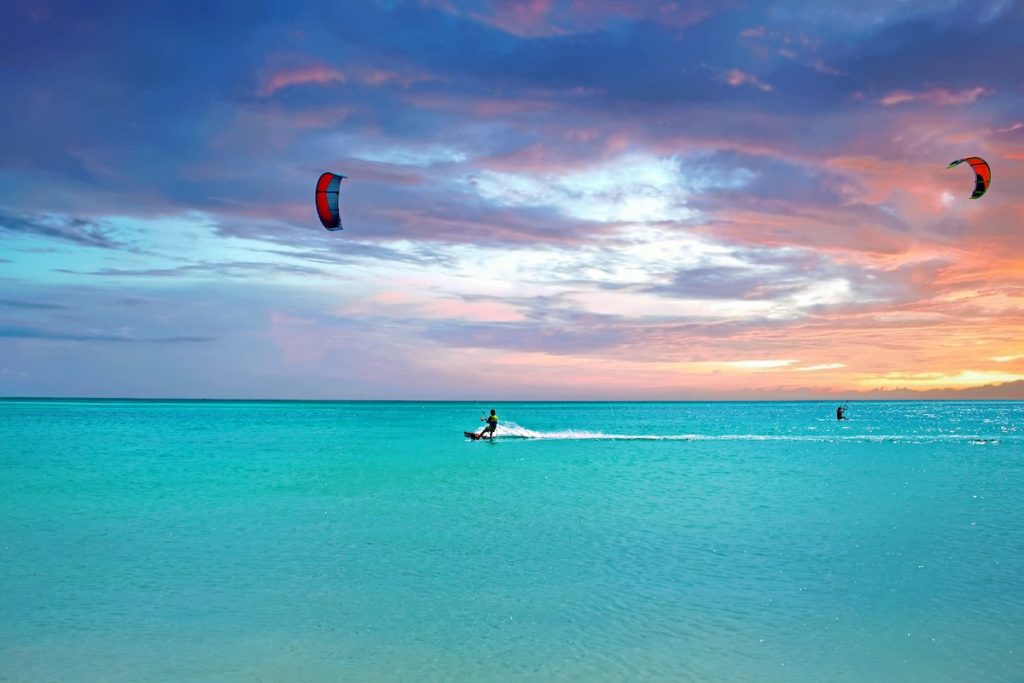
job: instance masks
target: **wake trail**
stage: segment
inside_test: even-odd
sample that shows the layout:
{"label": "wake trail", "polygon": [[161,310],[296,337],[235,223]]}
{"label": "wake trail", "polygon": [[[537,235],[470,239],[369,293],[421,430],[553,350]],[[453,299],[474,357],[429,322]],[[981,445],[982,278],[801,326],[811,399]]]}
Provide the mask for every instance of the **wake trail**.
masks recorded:
{"label": "wake trail", "polygon": [[691,433],[671,434],[625,434],[580,430],[537,431],[523,427],[512,421],[505,421],[498,426],[495,436],[504,439],[541,440],[643,441],[780,441],[803,442],[887,442],[918,443],[964,441],[976,445],[998,445],[1002,439],[998,437],[984,436],[972,434],[893,434],[889,435],[867,434],[852,435],[840,434],[708,434]]}

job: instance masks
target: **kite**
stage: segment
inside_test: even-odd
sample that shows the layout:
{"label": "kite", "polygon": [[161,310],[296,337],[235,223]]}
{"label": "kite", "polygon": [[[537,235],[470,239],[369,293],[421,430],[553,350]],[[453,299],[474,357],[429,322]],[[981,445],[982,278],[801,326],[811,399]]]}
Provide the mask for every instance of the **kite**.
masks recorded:
{"label": "kite", "polygon": [[324,228],[330,231],[342,230],[340,214],[339,195],[341,181],[348,176],[326,172],[318,178],[315,196],[317,213]]}
{"label": "kite", "polygon": [[952,168],[964,162],[969,163],[976,175],[976,183],[971,199],[977,199],[984,195],[987,190],[991,180],[991,170],[987,162],[983,159],[979,157],[967,157],[951,162],[946,169]]}

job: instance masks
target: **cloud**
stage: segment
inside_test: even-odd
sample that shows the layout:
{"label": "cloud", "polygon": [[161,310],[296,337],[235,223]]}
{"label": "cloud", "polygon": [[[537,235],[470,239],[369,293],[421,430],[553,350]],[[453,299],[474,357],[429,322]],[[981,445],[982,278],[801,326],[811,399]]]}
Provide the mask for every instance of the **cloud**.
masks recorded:
{"label": "cloud", "polygon": [[0,307],[10,308],[24,310],[66,310],[68,307],[64,305],[42,302],[35,302],[23,301],[4,299],[0,299]]}
{"label": "cloud", "polygon": [[715,10],[728,10],[732,2],[711,3],[694,0],[687,2],[656,0],[572,0],[572,11],[577,20],[585,27],[607,26],[610,20],[619,19],[650,22],[669,28],[676,29],[689,27],[704,21],[713,15]]}
{"label": "cloud", "polygon": [[459,0],[436,2],[420,2],[455,15],[466,17],[523,39],[540,39],[601,30],[609,26],[626,22],[648,22],[675,29],[681,29],[698,23],[711,16],[713,4],[696,1],[683,3],[658,0],[573,0],[569,2],[554,2],[550,0],[494,0],[482,3]]}
{"label": "cloud", "polygon": [[138,337],[122,334],[93,333],[81,332],[68,332],[4,325],[0,325],[0,338],[29,339],[51,341],[136,343],[149,344],[183,344],[202,343],[215,341],[214,337],[194,336]]}
{"label": "cloud", "polygon": [[310,84],[322,86],[334,83],[344,83],[346,79],[345,75],[338,69],[323,64],[278,71],[269,75],[259,89],[258,94],[263,97],[269,97],[282,89],[298,85],[306,85]]}
{"label": "cloud", "polygon": [[762,359],[751,359],[747,360],[727,361],[722,363],[739,369],[756,370],[769,370],[788,367],[798,361],[792,360]]}
{"label": "cloud", "polygon": [[971,27],[991,22],[1011,9],[1014,4],[1012,0],[984,0],[977,2],[966,0],[923,0],[919,2],[889,2],[885,0],[863,0],[857,3],[845,4],[823,4],[808,0],[791,0],[774,4],[769,15],[775,23],[799,27],[817,27],[845,37],[876,33],[893,27],[916,23],[941,22],[956,23]]}
{"label": "cloud", "polygon": [[528,352],[543,352],[558,355],[572,355],[593,350],[613,348],[626,339],[623,332],[614,328],[582,327],[578,324],[571,327],[533,323],[467,323],[446,322],[430,325],[425,331],[425,337],[452,347],[463,348],[505,349]]}
{"label": "cloud", "polygon": [[[919,99],[933,107],[975,103],[989,94],[1016,87],[1016,81],[1001,65],[1005,63],[1006,55],[1014,53],[1024,8],[1020,3],[987,3],[1003,5],[1000,21],[984,21],[986,11],[976,3],[950,1],[944,11],[933,5],[928,11],[929,17],[904,18],[882,23],[860,42],[855,53],[848,52],[841,62],[842,71],[847,72],[851,88],[891,94],[889,105]],[[954,46],[970,48],[967,53],[949,50]]]}
{"label": "cloud", "polygon": [[1024,373],[1017,373],[1001,371],[975,370],[962,370],[954,373],[937,371],[921,372],[890,372],[880,376],[863,379],[860,383],[862,387],[884,389],[897,389],[913,388],[920,389],[980,386],[990,384],[1024,381]]}
{"label": "cloud", "polygon": [[794,370],[802,372],[816,372],[828,370],[840,369],[846,367],[846,365],[842,363],[825,363],[813,365],[793,368]]}
{"label": "cloud", "polygon": [[954,92],[944,88],[935,88],[930,90],[914,92],[906,91],[893,91],[880,98],[879,102],[884,106],[891,106],[911,102],[923,102],[934,105],[945,106],[956,106],[966,104],[972,104],[978,101],[981,97],[992,94],[993,90],[979,86]]}
{"label": "cloud", "polygon": [[861,393],[864,397],[882,399],[937,400],[1010,400],[1019,401],[1024,400],[1024,381],[1018,380],[1009,382],[1001,382],[973,387],[928,389],[920,390],[903,388]]}
{"label": "cloud", "polygon": [[438,250],[424,247],[397,248],[348,240],[341,249],[281,250],[266,250],[262,252],[304,261],[336,265],[370,261],[393,262],[420,265],[444,265],[452,263],[452,257]]}
{"label": "cloud", "polygon": [[[274,69],[265,77],[257,92],[260,97],[268,98],[285,89],[305,85],[324,86],[352,84],[370,88],[375,88],[393,85],[407,88],[414,84],[439,79],[423,72],[409,69],[393,70],[376,67],[366,67],[360,66],[350,67],[343,71],[339,68],[325,64],[312,64],[304,66]],[[346,114],[351,112],[350,108]]]}
{"label": "cloud", "polygon": [[744,72],[738,69],[731,69],[721,77],[729,85],[735,87],[743,85],[750,85],[764,92],[769,92],[774,89],[771,85],[762,81],[756,76],[752,74]]}
{"label": "cloud", "polygon": [[547,19],[552,7],[552,0],[499,0],[495,5],[495,10],[489,14],[474,12],[470,13],[471,16],[519,37],[534,37],[555,35],[566,32],[565,30],[550,24]]}
{"label": "cloud", "polygon": [[560,173],[531,174],[484,171],[467,180],[472,188],[488,201],[507,206],[549,206],[568,217],[597,222],[648,222],[693,220],[699,214],[687,205],[691,195],[706,188],[743,186],[749,176],[741,169],[716,173],[689,173],[684,161],[675,157],[658,157],[628,155],[599,164]]}
{"label": "cloud", "polygon": [[54,216],[14,214],[0,210],[0,234],[37,236],[84,246],[106,249],[122,249],[128,245],[118,239],[116,230],[91,220],[73,217],[60,217]]}
{"label": "cloud", "polygon": [[777,387],[765,387],[732,394],[731,392],[715,392],[702,397],[706,399],[719,400],[764,400],[849,400],[872,401],[910,401],[951,400],[955,401],[990,400],[1019,401],[1024,399],[1024,380],[962,388],[922,389],[900,388],[896,389],[854,390],[847,388],[803,386]]}
{"label": "cloud", "polygon": [[210,275],[219,277],[250,278],[256,273],[271,274],[276,273],[290,275],[324,275],[325,271],[313,267],[291,264],[264,262],[220,262],[218,263],[198,263],[172,267],[136,269],[122,268],[105,268],[85,273],[68,269],[56,269],[57,272],[72,274],[83,274],[107,277],[125,277],[148,278],[181,277],[196,275]]}
{"label": "cloud", "polygon": [[[256,387],[241,359],[267,367],[281,387],[323,390],[338,364],[309,362],[301,382],[289,371],[338,339],[361,351],[346,377],[357,392],[399,391],[405,373],[429,393],[475,352],[517,369],[502,378],[538,377],[535,389],[586,367],[613,392],[645,386],[774,386],[851,387],[864,378],[986,382],[1018,371],[1015,358],[1024,332],[1021,203],[1011,189],[1024,180],[1013,58],[1020,53],[1021,3],[938,0],[840,5],[791,0],[774,3],[446,0],[221,7],[113,0],[96,5],[50,4],[43,13],[17,5],[1,11],[10,37],[0,49],[20,66],[0,73],[0,87],[16,106],[0,112],[0,233],[8,330],[140,340],[87,358],[100,375],[116,374],[127,356],[171,387],[183,376],[212,391],[204,376],[224,366],[223,386]],[[345,171],[344,233],[325,234],[312,211],[311,185],[322,170]],[[964,178],[944,165],[961,154],[983,154],[997,170],[993,190],[980,202],[965,202]],[[173,378],[141,340],[174,339],[178,330],[219,343],[185,348]],[[7,341],[37,378],[47,372],[25,349],[61,346]],[[796,359],[776,368],[733,366],[736,360]],[[281,312],[275,333],[267,310]],[[123,372],[123,386],[142,386]]]}
{"label": "cloud", "polygon": [[689,299],[714,300],[743,299],[750,300],[783,299],[793,296],[811,284],[807,276],[796,276],[781,269],[726,265],[722,266],[704,266],[678,270],[669,284],[650,287],[648,291]]}

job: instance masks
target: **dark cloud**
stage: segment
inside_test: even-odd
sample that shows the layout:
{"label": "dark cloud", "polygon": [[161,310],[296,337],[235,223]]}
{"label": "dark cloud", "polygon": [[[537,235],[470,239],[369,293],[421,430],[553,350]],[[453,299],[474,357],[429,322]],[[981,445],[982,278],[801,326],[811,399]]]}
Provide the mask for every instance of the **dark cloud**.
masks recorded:
{"label": "dark cloud", "polygon": [[721,12],[687,29],[682,40],[677,27],[666,27],[650,21],[612,21],[595,30],[569,35],[553,35],[536,38],[519,37],[464,16],[406,6],[392,11],[376,6],[346,4],[331,9],[346,41],[372,53],[396,54],[433,72],[460,75],[460,82],[472,82],[477,91],[500,93],[502,88],[540,87],[565,92],[581,89],[599,93],[602,101],[655,103],[720,101],[748,107],[748,100],[734,88],[715,78],[716,70],[723,72],[747,60],[735,40],[742,24],[734,11]]}
{"label": "dark cloud", "polygon": [[14,300],[4,299],[0,299],[0,307],[12,308],[22,310],[66,310],[69,306],[44,302],[35,302]]}
{"label": "dark cloud", "polygon": [[[777,249],[741,248],[733,251],[732,256],[740,263],[725,265],[705,265],[677,270],[668,283],[646,286],[640,290],[674,298],[708,300],[740,300],[783,301],[819,283],[832,280],[842,280],[848,283],[853,297],[859,300],[888,302],[892,304],[915,300],[925,294],[939,271],[950,264],[948,260],[934,259],[885,270],[854,263],[845,263],[808,249]],[[839,306],[831,302],[827,307],[833,309]]]}
{"label": "dark cloud", "polygon": [[73,274],[83,274],[110,277],[179,277],[197,274],[204,274],[222,277],[250,277],[258,273],[277,273],[297,275],[323,275],[325,271],[315,268],[297,265],[260,262],[222,262],[218,263],[199,263],[167,268],[130,269],[114,268],[106,268],[85,273],[66,269],[54,269],[58,272]]}
{"label": "dark cloud", "polygon": [[85,246],[109,249],[122,249],[128,245],[117,239],[116,231],[109,227],[87,219],[72,217],[51,217],[35,215],[18,215],[0,210],[0,233],[40,236]]}
{"label": "dark cloud", "polygon": [[[21,96],[24,106],[0,114],[6,132],[0,145],[6,164],[64,163],[66,169],[74,165],[75,150],[90,149],[98,139],[121,155],[120,163],[106,170],[145,185],[144,171],[162,168],[160,160],[173,150],[178,159],[198,152],[206,145],[195,129],[215,122],[215,104],[235,97],[250,86],[250,70],[264,50],[280,46],[281,24],[288,16],[274,16],[270,11],[291,14],[289,10],[266,3],[231,3],[214,8],[193,2],[153,2],[144,7],[118,0],[97,4],[70,2],[7,4],[2,17],[5,33],[3,62],[20,66],[6,79],[10,96]],[[105,173],[82,165],[83,176],[100,179]],[[226,31],[232,34],[232,41],[222,41]],[[123,168],[126,160],[134,162],[132,168]],[[190,125],[181,125],[184,116]]]}
{"label": "dark cloud", "polygon": [[603,223],[567,218],[554,209],[547,207],[505,207],[474,200],[461,204],[453,201],[441,200],[421,209],[394,206],[381,208],[370,213],[369,217],[373,222],[373,237],[379,239],[411,239],[430,242],[440,242],[473,245],[510,246],[529,246],[545,244],[578,244],[591,241],[594,237],[615,231],[620,225],[613,223]]}
{"label": "dark cloud", "polygon": [[[269,242],[308,253],[323,262],[348,262],[358,259],[372,259],[413,263],[441,263],[446,258],[430,247],[430,243],[522,247],[544,244],[555,245],[580,244],[617,230],[621,224],[589,221],[565,217],[551,207],[505,207],[487,202],[477,197],[450,192],[444,194],[440,186],[433,189],[372,187],[349,192],[351,199],[344,211],[344,232],[328,233],[321,228],[310,207],[309,223],[305,225],[248,220],[226,217],[218,221],[215,229],[219,235]],[[386,243],[396,240],[409,240],[420,244],[404,249],[389,247]]]}
{"label": "dark cloud", "polygon": [[961,3],[953,11],[928,18],[891,23],[857,46],[856,55],[844,60],[841,65],[862,88],[868,91],[901,88],[919,89],[922,84],[943,85],[956,88],[974,86],[1018,87],[1021,83],[1019,73],[1012,69],[998,67],[1020,51],[1020,31],[1024,21],[1024,3],[1005,3],[1009,10],[997,20],[983,23],[977,21],[984,9],[975,3]]}
{"label": "dark cloud", "polygon": [[268,250],[265,252],[295,259],[332,265],[349,264],[369,260],[424,265],[449,265],[454,262],[451,258],[428,249],[418,248],[408,252],[380,245],[352,242],[348,242],[335,248],[300,251]]}
{"label": "dark cloud", "polygon": [[777,299],[793,294],[808,285],[806,280],[785,274],[781,276],[771,273],[759,272],[751,268],[726,266],[707,266],[677,271],[670,284],[647,288],[652,292],[687,299],[727,300],[732,299]]}
{"label": "dark cloud", "polygon": [[843,395],[855,395],[864,400],[993,400],[1019,401],[1024,400],[1024,380],[1011,382],[990,384],[976,387],[932,389],[916,389],[902,388],[854,392],[847,392]]}
{"label": "dark cloud", "polygon": [[[835,207],[849,199],[841,189],[848,181],[844,176],[811,163],[799,163],[783,158],[727,150],[693,156],[685,160],[681,166],[688,177],[692,177],[699,190],[692,203],[695,208],[712,210],[726,206],[751,205],[770,202],[788,202],[802,206]],[[736,187],[713,185],[716,179],[735,175],[739,170],[744,174],[744,182]],[[710,187],[702,189],[699,185],[701,177],[709,179]]]}
{"label": "dark cloud", "polygon": [[[403,248],[388,246],[387,242],[405,236],[374,223],[362,223],[367,217],[359,216],[342,232],[326,232],[318,224],[300,225],[262,221],[246,221],[230,218],[218,221],[214,229],[219,236],[256,240],[279,248],[260,248],[261,252],[319,264],[338,265],[370,260],[421,265],[445,265],[451,263],[451,258],[427,245],[416,244]],[[423,242],[451,241],[452,235],[433,235],[423,231],[405,237]]]}
{"label": "dark cloud", "polygon": [[134,343],[158,344],[201,343],[215,341],[214,337],[190,336],[146,337],[135,337],[127,335],[98,333],[66,332],[40,329],[28,327],[6,326],[0,324],[0,338],[30,339],[54,341]]}

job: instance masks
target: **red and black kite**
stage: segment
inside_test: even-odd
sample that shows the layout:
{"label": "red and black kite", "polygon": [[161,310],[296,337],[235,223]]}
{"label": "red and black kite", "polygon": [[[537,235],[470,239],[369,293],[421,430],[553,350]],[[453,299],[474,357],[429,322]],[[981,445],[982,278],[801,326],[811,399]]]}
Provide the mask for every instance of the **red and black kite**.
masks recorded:
{"label": "red and black kite", "polygon": [[969,164],[973,169],[976,175],[975,189],[970,199],[979,199],[987,190],[991,180],[991,170],[987,162],[983,159],[979,157],[967,157],[951,162],[947,168],[951,168],[965,162]]}

